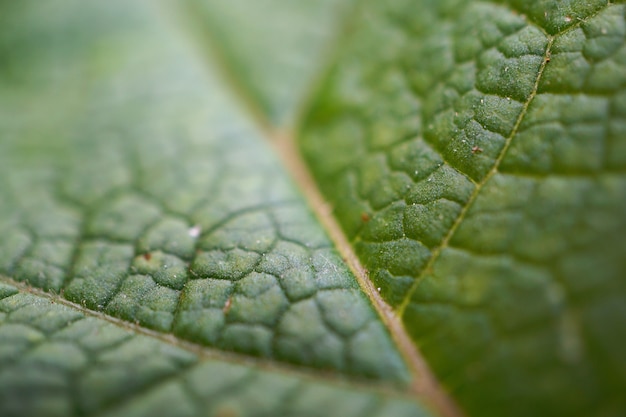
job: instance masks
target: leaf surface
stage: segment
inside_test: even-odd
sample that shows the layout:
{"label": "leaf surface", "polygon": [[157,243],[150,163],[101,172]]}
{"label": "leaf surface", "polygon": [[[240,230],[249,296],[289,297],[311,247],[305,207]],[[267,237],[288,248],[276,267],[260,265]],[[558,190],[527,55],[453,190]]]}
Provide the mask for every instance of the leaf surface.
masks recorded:
{"label": "leaf surface", "polygon": [[0,408],[3,416],[34,415],[57,416],[80,415],[123,416],[275,415],[324,416],[339,412],[348,416],[428,416],[409,398],[395,397],[342,385],[339,381],[322,383],[293,373],[267,370],[254,366],[224,361],[201,352],[191,352],[148,334],[142,334],[105,319],[79,311],[75,307],[57,304],[45,296],[20,292],[14,287],[0,283],[0,336],[3,342],[0,352]]}
{"label": "leaf surface", "polygon": [[381,294],[391,304],[438,377],[471,415],[619,415],[626,407],[621,391],[626,383],[624,344],[625,295],[626,167],[625,137],[626,57],[624,5],[599,1],[543,2],[422,2],[402,1],[386,3],[367,1],[304,125],[301,146],[349,239]]}
{"label": "leaf surface", "polygon": [[[231,361],[245,364],[248,356],[270,360],[268,368],[290,366],[315,369],[323,382],[325,375],[344,374],[361,383],[388,385],[402,391],[410,376],[385,326],[265,142],[265,138],[218,76],[216,66],[179,21],[174,6],[160,2],[109,2],[55,1],[43,6],[35,1],[3,5],[3,64],[1,81],[0,204],[0,271],[8,284],[20,282],[91,311],[164,336],[167,343],[202,349],[210,347],[243,355]],[[95,386],[78,401],[94,401],[94,406],[67,405],[76,388],[61,386],[61,380],[92,371],[80,366],[43,386],[34,410],[64,414],[89,415],[119,406],[107,387],[131,396],[137,373],[120,365],[115,370],[94,369]],[[159,350],[147,336],[137,338],[137,357],[146,356],[150,384],[159,385],[158,378],[175,381],[184,367],[151,352]],[[361,400],[338,400],[337,406],[364,410],[358,403],[378,404],[381,394],[360,391]],[[20,374],[22,363],[10,364],[26,352],[7,346],[6,373]],[[12,382],[8,376],[1,390],[9,398],[16,389],[23,401],[29,380]],[[14,315],[7,314],[6,340],[23,337]],[[279,390],[270,396],[267,410],[289,410]],[[42,338],[45,359],[54,370],[64,371],[65,363],[58,363]],[[270,412],[255,409],[255,398],[243,401],[246,415]],[[32,369],[32,383],[48,378],[46,369]],[[32,315],[47,318],[46,308],[33,301]],[[214,400],[209,391],[194,394],[200,403]],[[152,359],[172,371],[157,373],[150,368]],[[301,406],[310,415],[324,414],[310,403]],[[19,413],[19,403],[10,402],[0,410]],[[214,366],[197,360],[199,372],[209,372]],[[140,390],[158,398],[159,391],[144,384]],[[264,371],[252,368],[246,373],[266,375]],[[192,405],[183,411],[197,413],[200,408]],[[177,387],[166,395],[183,395]],[[216,385],[220,376],[207,376]],[[249,388],[241,382],[241,396]],[[295,376],[288,388],[300,383]],[[250,390],[265,383],[250,383]],[[173,404],[167,413],[178,414]]]}
{"label": "leaf surface", "polygon": [[[387,1],[251,2],[54,0],[0,3],[0,415],[284,415],[595,416],[620,416],[626,408],[622,393],[626,380],[624,349],[626,230],[626,141],[626,28],[623,1]],[[307,165],[292,150],[297,142]],[[317,187],[333,209],[329,213]]]}

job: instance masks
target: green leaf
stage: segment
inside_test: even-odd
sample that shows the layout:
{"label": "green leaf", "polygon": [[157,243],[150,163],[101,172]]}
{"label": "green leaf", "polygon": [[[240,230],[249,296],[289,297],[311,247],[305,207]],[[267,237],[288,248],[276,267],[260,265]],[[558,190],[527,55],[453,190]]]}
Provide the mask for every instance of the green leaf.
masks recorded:
{"label": "green leaf", "polygon": [[340,412],[344,415],[359,416],[367,412],[374,416],[427,416],[408,398],[390,398],[381,394],[359,391],[337,381],[323,384],[311,378],[304,378],[291,371],[266,371],[257,366],[249,366],[219,361],[212,354],[201,351],[194,352],[184,346],[174,346],[168,338],[126,327],[120,322],[78,310],[73,306],[56,304],[46,296],[21,293],[14,287],[0,284],[0,336],[3,342],[0,351],[0,408],[3,416],[24,415],[64,416],[73,415],[133,416],[260,415],[292,415],[323,416]]}
{"label": "green leaf", "polygon": [[[269,360],[273,363],[335,371],[358,380],[381,381],[402,390],[410,376],[381,319],[298,194],[258,130],[216,75],[201,50],[190,48],[191,38],[165,5],[148,2],[57,2],[44,7],[36,2],[5,6],[3,14],[10,24],[3,33],[6,62],[2,78],[1,217],[0,271],[14,282],[22,282],[92,311],[167,335],[169,343],[214,348]],[[112,383],[122,390],[135,379],[131,373]],[[72,410],[77,415],[100,412],[99,405]],[[16,383],[5,382],[4,389],[12,392]],[[20,356],[15,351],[6,358],[9,362]],[[108,379],[102,372],[93,378]],[[10,327],[6,338],[14,337]]]}
{"label": "green leaf", "polygon": [[[622,392],[626,386],[625,321],[626,203],[626,59],[624,5],[595,0],[490,2],[393,0],[291,2],[283,1],[53,0],[44,2],[0,2],[0,415],[326,416],[330,415],[485,416],[570,415],[619,416],[626,410]],[[334,210],[330,213],[317,187]]]}
{"label": "green leaf", "polygon": [[321,187],[334,206],[334,212],[381,295],[391,304],[437,376],[470,415],[494,416],[555,415],[621,415],[626,409],[622,393],[626,383],[625,327],[626,217],[626,57],[624,5],[600,1],[494,2],[371,2],[362,10],[304,124],[302,149]]}

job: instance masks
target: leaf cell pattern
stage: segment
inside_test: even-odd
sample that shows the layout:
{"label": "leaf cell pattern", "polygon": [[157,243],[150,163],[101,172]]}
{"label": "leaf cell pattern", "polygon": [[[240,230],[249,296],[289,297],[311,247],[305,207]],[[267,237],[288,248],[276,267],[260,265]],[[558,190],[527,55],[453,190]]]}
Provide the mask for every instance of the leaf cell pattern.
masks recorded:
{"label": "leaf cell pattern", "polygon": [[[299,365],[342,372],[359,378],[379,380],[401,385],[408,381],[408,372],[387,331],[368,300],[253,125],[243,115],[216,75],[209,72],[171,17],[162,15],[164,5],[148,2],[83,3],[59,1],[42,9],[35,3],[7,6],[13,26],[6,28],[10,76],[3,78],[2,120],[0,210],[1,215],[0,273],[58,295],[85,307],[198,344]],[[47,137],[61,137],[46,146]],[[34,105],[28,97],[39,97]]]}
{"label": "leaf cell pattern", "polygon": [[97,317],[90,316],[45,297],[21,292],[14,287],[0,283],[0,336],[3,342],[0,351],[0,414],[7,417],[30,415],[65,416],[153,416],[266,416],[273,415],[324,416],[339,410],[349,416],[429,416],[427,412],[408,399],[396,398],[334,384],[303,380],[293,375],[202,357],[183,349],[122,327]]}
{"label": "leaf cell pattern", "polygon": [[[342,55],[334,66],[305,123],[300,145],[319,183],[375,285],[402,318],[406,328],[443,383],[471,415],[529,415],[539,411],[551,415],[618,415],[625,407],[618,390],[626,383],[622,345],[626,335],[622,332],[624,288],[626,181],[624,174],[624,102],[626,59],[624,5],[604,2],[433,2],[426,5],[401,1],[384,4],[367,3],[341,47]],[[524,405],[511,409],[512,395]],[[371,50],[382,52],[372,61]]]}
{"label": "leaf cell pattern", "polygon": [[[624,311],[626,156],[626,30],[624,2],[566,0],[438,1],[344,1],[283,4],[280,0],[215,4],[202,2],[53,0],[1,3],[0,7],[0,282],[0,414],[91,415],[416,415],[428,414],[404,391],[410,376],[384,324],[264,142],[280,127],[298,126],[303,153],[344,230],[384,299],[390,304],[446,389],[467,415],[563,415],[620,416],[626,408],[622,392],[626,385]],[[345,24],[328,73],[311,83],[339,21]],[[301,98],[309,83],[316,91],[310,104]],[[294,120],[302,105],[311,106],[301,124]]]}

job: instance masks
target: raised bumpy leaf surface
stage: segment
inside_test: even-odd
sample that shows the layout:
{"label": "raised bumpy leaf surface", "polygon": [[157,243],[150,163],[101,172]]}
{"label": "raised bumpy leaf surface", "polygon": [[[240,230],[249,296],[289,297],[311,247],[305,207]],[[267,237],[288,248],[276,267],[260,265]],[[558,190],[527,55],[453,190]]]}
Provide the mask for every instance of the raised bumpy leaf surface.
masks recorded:
{"label": "raised bumpy leaf surface", "polygon": [[261,416],[326,416],[338,413],[347,416],[428,416],[410,400],[401,398],[389,399],[384,396],[355,390],[337,383],[325,384],[286,373],[264,371],[256,367],[227,363],[192,353],[163,341],[122,328],[116,324],[52,302],[48,298],[20,292],[14,287],[0,283],[0,414],[4,417],[34,415],[54,416],[87,415],[110,416],[236,416],[240,415]]}
{"label": "raised bumpy leaf surface", "polygon": [[624,2],[569,0],[506,1],[428,0],[213,1],[209,0],[24,0],[0,2],[0,417],[17,416],[437,416],[441,417],[568,416],[618,417],[626,414],[626,283],[626,27]]}
{"label": "raised bumpy leaf surface", "polygon": [[376,287],[402,318],[406,328],[442,382],[472,416],[582,415],[617,416],[625,412],[626,360],[626,280],[626,79],[625,6],[604,1],[409,1],[365,2],[352,31],[339,49],[339,57],[305,121],[301,145],[317,179]]}
{"label": "raised bumpy leaf surface", "polygon": [[[176,16],[178,6],[165,2],[141,1],[54,1],[42,4],[37,1],[1,4],[0,128],[0,272],[8,282],[23,283],[94,312],[167,336],[171,344],[203,349],[210,347],[300,367],[338,372],[358,381],[372,381],[398,388],[406,384],[410,376],[383,323],[268,147],[264,138],[215,73],[215,65]],[[76,347],[48,346],[46,329],[13,327],[14,315],[8,310],[2,345],[7,375],[19,374],[30,362],[13,362],[36,352],[41,338],[43,360],[50,369],[30,369],[32,380],[3,379],[2,396],[9,398],[15,389],[21,396],[1,409],[11,413],[27,397],[28,385],[42,379],[41,411],[58,406],[61,414],[89,415],[117,405],[111,388],[130,395],[136,377],[133,370],[94,368],[92,392],[102,388],[102,400],[72,377],[89,377],[91,359],[73,358]],[[156,356],[155,371],[147,358],[149,380],[165,377],[194,361]],[[49,315],[33,301],[32,318],[26,306],[16,316],[46,323]],[[137,338],[137,354],[150,356],[155,349],[147,337]],[[277,414],[290,407],[278,391],[269,398]],[[53,319],[59,329],[70,326],[73,319]],[[203,393],[184,393],[205,402],[211,398]],[[265,415],[250,403],[246,414]],[[94,401],[93,405],[66,404],[73,395],[72,401]],[[373,401],[376,395],[363,393],[364,401]],[[17,347],[4,343],[16,339]],[[217,384],[218,376],[206,376]]]}

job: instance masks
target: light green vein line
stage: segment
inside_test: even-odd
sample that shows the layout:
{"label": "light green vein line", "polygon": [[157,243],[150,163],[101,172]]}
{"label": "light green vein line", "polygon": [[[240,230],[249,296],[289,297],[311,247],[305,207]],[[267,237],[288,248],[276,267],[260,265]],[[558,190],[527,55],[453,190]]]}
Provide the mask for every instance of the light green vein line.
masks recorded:
{"label": "light green vein line", "polygon": [[415,401],[409,393],[384,383],[362,379],[347,379],[333,371],[322,370],[304,366],[293,365],[270,358],[258,358],[233,352],[217,349],[180,339],[172,334],[159,332],[122,319],[117,318],[101,312],[95,311],[66,299],[61,295],[34,287],[5,275],[0,274],[0,282],[13,286],[19,291],[47,300],[54,304],[58,304],[78,312],[88,317],[99,319],[132,333],[150,338],[186,351],[196,355],[202,361],[212,360],[250,367],[256,370],[270,372],[300,378],[306,382],[323,382],[347,388]]}
{"label": "light green vein line", "polygon": [[541,78],[546,68],[550,61],[551,49],[556,36],[548,36],[548,41],[542,62],[540,65],[533,87],[518,117],[514,126],[497,158],[494,162],[493,166],[487,174],[476,186],[470,197],[446,235],[439,245],[433,251],[428,262],[422,271],[414,281],[399,307],[396,310],[398,316],[402,317],[413,295],[426,275],[431,272],[434,265],[440,256],[443,250],[448,246],[450,241],[462,223],[484,187],[497,172],[500,165],[512,143],[514,137],[517,135],[519,128],[527,113],[530,105],[536,96]]}
{"label": "light green vein line", "polygon": [[[451,228],[438,247],[432,253],[428,262],[418,277],[416,278],[404,299],[396,311],[398,316],[402,317],[413,295],[426,274],[431,271],[434,264],[449,243],[458,228],[465,218],[469,210],[475,201],[484,186],[498,171],[499,166],[506,154],[510,146],[513,139],[517,133],[531,103],[535,98],[541,78],[546,67],[550,61],[551,51],[554,40],[558,37],[577,28],[602,12],[607,8],[603,8],[584,19],[581,19],[573,25],[567,27],[553,35],[547,35],[548,42],[542,63],[540,67],[532,90],[504,146],[495,162],[492,168],[479,184],[478,183],[468,201],[459,214]],[[534,26],[541,28],[534,23]],[[542,32],[547,33],[543,29]]]}

